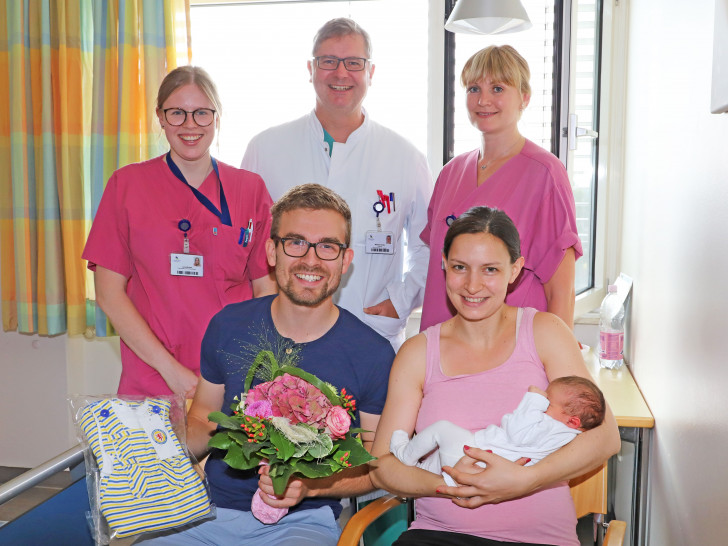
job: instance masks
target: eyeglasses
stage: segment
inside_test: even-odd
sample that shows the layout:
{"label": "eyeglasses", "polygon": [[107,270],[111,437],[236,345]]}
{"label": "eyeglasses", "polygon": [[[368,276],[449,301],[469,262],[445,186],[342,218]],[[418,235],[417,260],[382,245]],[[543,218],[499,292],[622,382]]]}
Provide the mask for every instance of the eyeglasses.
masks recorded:
{"label": "eyeglasses", "polygon": [[342,61],[347,71],[360,71],[364,70],[369,59],[356,57],[341,58],[334,56],[318,56],[314,58],[319,69],[332,71],[337,69]]}
{"label": "eyeglasses", "polygon": [[182,126],[186,121],[188,114],[191,114],[194,121],[199,127],[208,127],[214,120],[214,116],[216,112],[214,109],[200,108],[193,111],[187,111],[180,108],[169,108],[163,110],[166,121],[173,126]]}
{"label": "eyeglasses", "polygon": [[329,261],[336,260],[344,249],[348,248],[348,244],[333,242],[328,242],[324,241],[316,243],[312,243],[302,239],[276,236],[272,239],[277,242],[281,241],[284,253],[290,257],[298,258],[306,255],[313,246],[316,256],[322,260]]}

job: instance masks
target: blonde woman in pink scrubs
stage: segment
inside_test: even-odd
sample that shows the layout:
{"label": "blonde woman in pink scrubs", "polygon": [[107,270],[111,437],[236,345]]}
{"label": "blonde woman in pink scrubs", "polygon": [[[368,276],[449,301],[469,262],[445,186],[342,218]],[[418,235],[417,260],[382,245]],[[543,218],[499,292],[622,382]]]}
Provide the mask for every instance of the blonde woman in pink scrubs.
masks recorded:
{"label": "blonde woman in pink scrubs", "polygon": [[265,245],[270,229],[270,197],[261,177],[214,160],[209,151],[220,122],[221,104],[214,84],[204,69],[184,65],[172,71],[164,79],[158,92],[156,113],[170,145],[169,153],[148,161],[123,167],[114,173],[105,188],[83,255],[94,274],[97,301],[121,337],[122,371],[118,394],[158,395],[176,393],[192,398],[198,381],[201,340],[211,317],[228,304],[275,292],[266,261]]}
{"label": "blonde woman in pink scrubs", "polygon": [[466,105],[471,123],[481,134],[480,148],[456,157],[447,164],[440,173],[428,209],[428,224],[421,234],[422,240],[430,245],[430,254],[421,325],[422,331],[453,316],[454,310],[446,295],[442,256],[443,243],[449,224],[472,206],[498,207],[511,217],[519,231],[525,264],[519,277],[510,289],[505,303],[518,307],[531,307],[556,314],[569,326],[573,327],[575,261],[583,254],[577,233],[574,198],[564,165],[553,155],[519,134],[517,124],[530,99],[530,70],[524,58],[511,46],[491,46],[478,52],[467,61],[460,79],[467,92]]}

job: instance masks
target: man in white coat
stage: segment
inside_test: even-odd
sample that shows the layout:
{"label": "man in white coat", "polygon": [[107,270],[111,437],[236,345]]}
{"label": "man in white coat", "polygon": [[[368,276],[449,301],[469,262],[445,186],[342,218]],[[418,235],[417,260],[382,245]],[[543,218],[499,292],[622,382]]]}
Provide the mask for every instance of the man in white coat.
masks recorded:
{"label": "man in white coat", "polygon": [[249,142],[241,167],[261,175],[274,201],[292,186],[313,182],[329,187],[345,199],[352,211],[353,221],[352,232],[353,264],[343,279],[334,301],[389,339],[396,351],[404,340],[404,328],[411,311],[422,304],[429,251],[418,236],[426,224],[426,212],[432,189],[432,179],[425,157],[403,137],[371,120],[362,106],[375,69],[371,61],[371,45],[369,35],[352,20],[342,18],[329,21],[319,30],[314,40],[313,58],[307,63],[316,95],[315,109],[306,116],[260,133]]}

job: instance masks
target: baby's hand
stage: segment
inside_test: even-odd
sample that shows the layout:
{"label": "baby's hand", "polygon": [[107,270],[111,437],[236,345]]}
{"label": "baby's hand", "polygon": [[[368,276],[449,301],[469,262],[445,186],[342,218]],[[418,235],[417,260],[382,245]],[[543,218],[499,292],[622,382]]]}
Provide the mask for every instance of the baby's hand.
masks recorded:
{"label": "baby's hand", "polygon": [[[468,456],[462,456],[457,462],[453,468],[465,474],[475,474],[482,472],[482,468],[485,467],[485,464]],[[447,485],[454,487],[461,485],[454,480],[452,476],[445,472],[441,473]]]}
{"label": "baby's hand", "polygon": [[476,474],[482,472],[485,464],[477,460],[466,455],[460,458],[453,468],[461,472],[469,474]]}
{"label": "baby's hand", "polygon": [[532,385],[528,387],[528,392],[533,392],[541,395],[547,398],[547,393],[539,388],[533,385]]}

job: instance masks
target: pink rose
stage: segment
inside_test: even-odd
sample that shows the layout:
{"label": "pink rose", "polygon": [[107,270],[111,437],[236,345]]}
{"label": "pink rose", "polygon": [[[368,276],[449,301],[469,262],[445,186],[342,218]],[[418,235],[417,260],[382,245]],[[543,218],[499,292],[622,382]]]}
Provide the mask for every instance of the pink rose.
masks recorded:
{"label": "pink rose", "polygon": [[344,437],[349,430],[351,423],[351,419],[347,411],[343,407],[337,406],[333,406],[326,416],[326,426],[332,439],[339,439]]}
{"label": "pink rose", "polygon": [[271,403],[273,415],[285,417],[293,424],[304,423],[320,429],[324,428],[324,422],[331,405],[327,397],[318,389],[304,380],[289,374],[285,374],[273,380],[266,396]]}
{"label": "pink rose", "polygon": [[252,403],[248,404],[244,412],[245,415],[262,418],[267,418],[273,416],[272,407],[271,403],[267,400],[257,400]]}

